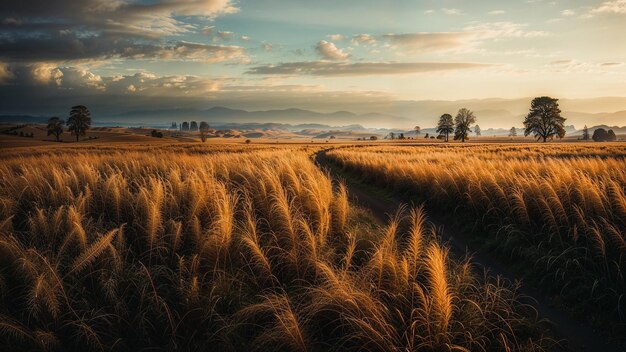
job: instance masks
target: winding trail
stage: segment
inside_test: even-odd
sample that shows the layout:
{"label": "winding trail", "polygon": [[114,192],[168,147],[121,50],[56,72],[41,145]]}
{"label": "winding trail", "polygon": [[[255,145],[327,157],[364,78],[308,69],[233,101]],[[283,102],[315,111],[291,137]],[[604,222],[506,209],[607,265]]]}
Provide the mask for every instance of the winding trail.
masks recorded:
{"label": "winding trail", "polygon": [[[620,351],[626,352],[626,347],[619,347],[593,330],[591,326],[585,322],[579,321],[563,310],[551,304],[551,300],[541,293],[536,287],[532,287],[522,282],[518,291],[521,295],[523,303],[531,305],[536,309],[539,318],[550,323],[551,334],[566,341],[566,347],[572,351],[597,351],[601,352]],[[442,216],[433,209],[429,209],[425,203],[425,208],[429,221],[437,228],[438,233],[450,248],[452,254],[460,258],[464,257],[467,253],[471,254],[471,262],[477,269],[483,269],[492,275],[499,276],[511,282],[518,278],[504,265],[496,259],[488,254],[479,252],[470,245],[469,237],[464,231],[450,223],[443,221]],[[390,214],[394,214],[397,209],[403,204],[411,203],[411,199],[402,199],[398,197],[384,198],[378,196],[359,184],[344,178],[326,158],[326,153],[336,148],[330,148],[319,151],[315,155],[314,160],[318,167],[328,172],[336,182],[339,178],[344,182],[347,188],[352,202],[369,209],[380,224],[386,223]]]}

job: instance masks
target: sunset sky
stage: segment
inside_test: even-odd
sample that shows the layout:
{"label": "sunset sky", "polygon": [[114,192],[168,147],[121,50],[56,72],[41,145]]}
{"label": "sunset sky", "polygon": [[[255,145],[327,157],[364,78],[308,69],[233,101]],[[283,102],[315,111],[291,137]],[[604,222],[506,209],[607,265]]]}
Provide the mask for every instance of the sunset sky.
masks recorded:
{"label": "sunset sky", "polygon": [[626,0],[600,1],[504,1],[256,0],[171,0],[167,1],[97,0],[28,0],[0,2],[0,114],[41,114],[67,110],[68,105],[81,102],[104,114],[164,108],[204,109],[216,106],[250,109],[301,107],[326,112],[342,109],[354,111],[379,107],[390,101],[518,98],[547,94],[564,98],[626,96]]}

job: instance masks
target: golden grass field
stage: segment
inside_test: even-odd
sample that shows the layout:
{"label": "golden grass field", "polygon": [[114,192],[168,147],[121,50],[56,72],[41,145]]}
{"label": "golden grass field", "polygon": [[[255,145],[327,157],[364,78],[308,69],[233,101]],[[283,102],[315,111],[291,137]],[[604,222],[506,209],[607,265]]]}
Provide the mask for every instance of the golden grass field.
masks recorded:
{"label": "golden grass field", "polygon": [[535,280],[535,284],[553,295],[557,302],[583,319],[623,340],[626,329],[626,144],[569,143],[565,144],[533,144],[501,145],[497,144],[395,147],[377,146],[339,148],[328,152],[327,158],[346,172],[363,181],[398,194],[406,195],[445,215],[450,221],[464,225],[482,247],[499,254],[526,275]]}
{"label": "golden grass field", "polygon": [[467,260],[450,258],[422,208],[402,209],[383,226],[376,226],[366,211],[349,204],[346,188],[316,167],[310,156],[319,149],[303,146],[208,146],[195,143],[166,146],[111,145],[74,148],[19,148],[3,154],[0,172],[0,346],[12,346],[11,350],[89,351],[184,350],[301,350],[436,351],[553,350],[561,346],[542,333],[533,308],[519,302],[515,285],[474,271]]}

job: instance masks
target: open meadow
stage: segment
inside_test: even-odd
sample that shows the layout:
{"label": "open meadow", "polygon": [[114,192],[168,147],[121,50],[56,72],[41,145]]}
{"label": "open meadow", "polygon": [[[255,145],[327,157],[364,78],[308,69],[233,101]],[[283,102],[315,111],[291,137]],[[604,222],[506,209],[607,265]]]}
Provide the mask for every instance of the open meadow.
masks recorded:
{"label": "open meadow", "polygon": [[407,201],[426,204],[427,209],[442,216],[446,222],[458,224],[480,251],[494,253],[534,286],[539,287],[553,297],[554,303],[612,336],[623,339],[626,329],[626,144],[607,144],[577,143],[539,145],[533,144],[501,145],[497,144],[389,147],[373,146],[340,148],[326,152],[328,162],[340,169],[345,176],[401,196]]}
{"label": "open meadow", "polygon": [[3,152],[0,179],[0,345],[16,350],[82,351],[203,350],[218,345],[220,350],[357,350],[380,351],[409,350],[521,351],[565,349],[569,344],[546,333],[533,308],[520,300],[516,284],[478,271],[466,258],[452,257],[422,207],[401,208],[383,224],[378,224],[368,211],[350,203],[346,186],[318,168],[312,158],[320,147],[259,145],[221,146],[174,144],[167,146],[117,146],[86,148],[21,148]]}

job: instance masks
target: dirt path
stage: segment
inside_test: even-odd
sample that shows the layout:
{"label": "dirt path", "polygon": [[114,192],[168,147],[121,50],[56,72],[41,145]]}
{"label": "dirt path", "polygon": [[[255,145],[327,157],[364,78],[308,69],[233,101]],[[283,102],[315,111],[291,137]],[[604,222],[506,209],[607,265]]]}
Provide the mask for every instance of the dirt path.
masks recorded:
{"label": "dirt path", "polygon": [[[553,335],[568,341],[568,347],[573,351],[626,351],[626,349],[612,344],[605,338],[593,330],[588,324],[574,319],[566,312],[550,303],[550,299],[541,294],[538,289],[523,283],[520,287],[519,292],[524,298],[524,303],[531,305],[537,310],[539,317],[551,323]],[[434,210],[426,208],[429,221],[438,229],[438,233],[450,248],[451,252],[458,257],[464,257],[467,253],[471,253],[471,262],[478,270],[483,269],[493,275],[497,275],[510,281],[518,279],[507,267],[488,254],[478,252],[469,245],[469,238],[463,231],[452,224],[445,222]],[[369,209],[380,223],[386,223],[390,214],[394,213],[403,204],[407,204],[407,200],[394,197],[379,197],[357,183],[344,180],[325,158],[325,153],[334,148],[319,151],[315,156],[315,161],[318,166],[328,171],[334,179],[342,178],[348,189],[351,201]]]}

